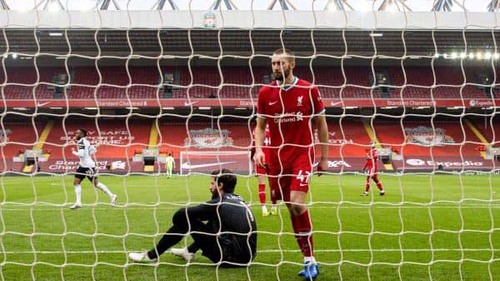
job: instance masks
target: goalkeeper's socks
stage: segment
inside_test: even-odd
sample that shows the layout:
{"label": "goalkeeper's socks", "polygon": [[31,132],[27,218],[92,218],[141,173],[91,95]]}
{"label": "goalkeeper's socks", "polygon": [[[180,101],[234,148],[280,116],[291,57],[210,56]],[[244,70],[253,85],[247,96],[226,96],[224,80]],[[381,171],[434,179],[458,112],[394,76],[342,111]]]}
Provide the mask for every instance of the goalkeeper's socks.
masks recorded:
{"label": "goalkeeper's socks", "polygon": [[114,195],[107,187],[107,186],[100,182],[95,186],[99,189],[103,191],[106,195],[112,199]]}

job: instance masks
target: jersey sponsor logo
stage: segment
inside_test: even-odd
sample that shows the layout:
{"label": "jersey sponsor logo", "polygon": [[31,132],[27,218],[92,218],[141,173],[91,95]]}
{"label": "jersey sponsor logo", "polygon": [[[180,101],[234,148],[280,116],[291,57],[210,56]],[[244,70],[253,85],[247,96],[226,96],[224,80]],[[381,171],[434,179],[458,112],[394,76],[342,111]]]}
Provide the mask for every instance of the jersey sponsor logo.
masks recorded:
{"label": "jersey sponsor logo", "polygon": [[277,123],[286,123],[302,121],[304,120],[303,113],[301,112],[294,112],[290,113],[286,113],[282,114],[276,113],[275,115],[274,122]]}
{"label": "jersey sponsor logo", "polygon": [[211,163],[203,164],[199,164],[191,165],[190,163],[186,162],[181,164],[181,168],[184,169],[195,169],[209,167],[225,165],[230,164],[236,163],[236,161],[228,161],[224,162]]}
{"label": "jersey sponsor logo", "polygon": [[273,102],[269,102],[269,106],[271,106],[277,103],[279,101],[275,101]]}

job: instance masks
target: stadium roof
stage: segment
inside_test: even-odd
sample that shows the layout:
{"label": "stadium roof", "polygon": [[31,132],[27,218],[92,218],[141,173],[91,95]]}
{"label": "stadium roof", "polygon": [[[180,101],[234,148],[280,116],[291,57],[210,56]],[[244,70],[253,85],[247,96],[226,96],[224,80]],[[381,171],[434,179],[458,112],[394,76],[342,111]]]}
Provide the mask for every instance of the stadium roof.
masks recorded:
{"label": "stadium roof", "polygon": [[[68,54],[94,57],[99,55],[103,56],[130,55],[155,57],[162,56],[188,56],[192,54],[212,56],[226,55],[231,56],[267,55],[278,47],[283,45],[304,56],[322,55],[329,56],[366,56],[370,58],[376,55],[383,57],[424,56],[431,57],[437,54],[471,52],[497,52],[495,48],[500,36],[500,32],[456,31],[387,31],[379,32],[356,30],[266,30],[262,29],[254,30],[219,30],[199,29],[189,30],[175,29],[149,30],[68,30],[59,33],[51,30],[16,30],[5,30],[5,37],[0,37],[0,53],[9,51],[32,56],[37,55],[49,54],[62,56]],[[55,33],[61,34],[61,36],[50,36]]]}
{"label": "stadium roof", "polygon": [[[33,8],[45,10],[15,11],[0,11],[0,25],[4,30],[4,36],[0,36],[0,54],[7,58],[14,53],[27,60],[37,57],[64,58],[67,54],[84,57],[111,56],[166,58],[195,55],[204,56],[265,56],[278,47],[283,46],[293,49],[301,56],[310,57],[320,55],[337,57],[386,58],[419,58],[447,54],[451,57],[467,56],[471,53],[490,53],[498,56],[497,43],[499,35],[497,28],[500,17],[497,13],[478,12],[456,13],[378,11],[372,12],[348,11],[348,7],[359,8],[362,3],[370,3],[370,8],[378,10],[396,6],[407,7],[413,9],[424,1],[429,9],[440,5],[442,9],[460,6],[463,10],[473,3],[476,8],[491,2],[482,0],[468,1],[442,0],[431,1],[411,0],[380,0],[376,1],[346,0],[320,0],[310,1],[275,0],[263,1],[219,0],[212,1],[200,0],[183,1],[165,0],[101,0],[97,1],[69,0],[44,0],[22,1],[0,0],[0,6],[13,9],[30,9],[26,3],[31,3]],[[269,8],[282,9],[286,7],[306,10],[292,11],[265,11]],[[213,26],[207,26],[207,16],[213,12]],[[87,10],[105,6],[109,10]],[[159,11],[151,9],[161,8],[167,9],[180,9]],[[343,5],[344,11],[337,11]],[[217,9],[207,13],[210,8]]]}
{"label": "stadium roof", "polygon": [[22,10],[22,11],[34,9],[61,10],[65,9],[70,10],[108,9],[115,10],[149,10],[153,9],[206,10],[213,9],[246,10],[285,9],[296,10],[341,10],[374,11],[382,10],[397,11],[429,11],[433,10],[440,11],[487,11],[498,10],[499,4],[499,0],[255,0],[251,1],[245,0],[191,0],[187,1],[175,0],[25,0],[21,1],[17,0],[0,0],[0,9]]}
{"label": "stadium roof", "polygon": [[[498,13],[440,13],[424,12],[411,14],[383,12],[362,13],[342,11],[219,11],[212,14],[201,11],[91,11],[84,12],[68,11],[51,12],[47,11],[8,12],[8,16],[0,16],[0,24],[5,31],[0,38],[0,54],[18,53],[28,59],[34,56],[63,56],[69,54],[79,56],[124,56],[133,58],[141,56],[158,57],[201,55],[215,56],[228,55],[240,56],[267,55],[277,47],[284,46],[292,49],[302,56],[322,55],[343,57],[362,56],[370,59],[375,56],[400,58],[404,56],[418,58],[423,56],[432,58],[436,54],[467,54],[471,52],[498,53],[497,43],[500,32],[496,30]],[[213,18],[213,25],[207,26],[207,15]]]}

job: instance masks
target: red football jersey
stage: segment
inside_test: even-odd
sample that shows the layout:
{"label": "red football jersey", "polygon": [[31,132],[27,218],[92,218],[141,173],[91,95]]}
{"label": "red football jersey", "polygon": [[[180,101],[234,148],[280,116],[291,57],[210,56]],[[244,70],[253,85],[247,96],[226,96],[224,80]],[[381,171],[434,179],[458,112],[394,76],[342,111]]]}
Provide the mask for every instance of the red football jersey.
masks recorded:
{"label": "red football jersey", "polygon": [[365,169],[371,174],[373,174],[377,173],[378,169],[378,165],[377,162],[379,158],[379,152],[377,149],[373,148],[367,152],[367,159],[365,165],[363,169],[364,171]]}
{"label": "red football jersey", "polygon": [[[278,164],[280,158],[282,164],[293,166],[293,161],[298,157],[302,157],[313,152],[314,139],[311,119],[324,111],[324,106],[320,96],[318,88],[306,81],[295,77],[293,83],[284,87],[279,87],[275,81],[269,85],[262,87],[259,92],[257,111],[259,118],[265,118],[269,127],[271,140],[270,144],[272,152],[271,161],[272,166]],[[274,157],[276,152],[279,152],[279,157]]]}

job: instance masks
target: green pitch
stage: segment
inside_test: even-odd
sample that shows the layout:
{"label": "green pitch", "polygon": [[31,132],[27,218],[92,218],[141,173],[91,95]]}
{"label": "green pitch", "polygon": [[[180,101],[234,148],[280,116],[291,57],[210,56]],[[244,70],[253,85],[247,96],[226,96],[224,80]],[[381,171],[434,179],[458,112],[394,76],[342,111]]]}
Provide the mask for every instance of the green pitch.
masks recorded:
{"label": "green pitch", "polygon": [[[74,211],[67,209],[74,199],[72,177],[37,177],[2,177],[0,183],[0,280],[232,280],[303,280],[296,275],[301,268],[302,258],[293,236],[287,210],[281,205],[279,216],[261,217],[255,178],[240,177],[237,192],[251,204],[259,227],[258,254],[253,265],[247,269],[219,269],[199,254],[189,266],[183,261],[167,253],[163,255],[158,266],[135,265],[127,260],[127,252],[150,249],[168,227],[173,212],[188,202],[193,204],[207,200],[209,196],[209,177],[203,176],[165,178],[161,176],[104,176],[100,179],[119,196],[118,207],[111,207],[106,196],[91,187],[88,181],[82,183],[84,208]],[[317,280],[472,280],[488,280],[500,277],[500,177],[492,175],[406,175],[402,176],[380,175],[388,193],[382,198],[373,186],[369,197],[360,197],[364,184],[364,176],[347,175],[314,177],[310,194],[312,200],[311,211],[314,223],[316,257],[320,263],[320,275]]]}

